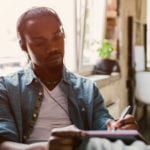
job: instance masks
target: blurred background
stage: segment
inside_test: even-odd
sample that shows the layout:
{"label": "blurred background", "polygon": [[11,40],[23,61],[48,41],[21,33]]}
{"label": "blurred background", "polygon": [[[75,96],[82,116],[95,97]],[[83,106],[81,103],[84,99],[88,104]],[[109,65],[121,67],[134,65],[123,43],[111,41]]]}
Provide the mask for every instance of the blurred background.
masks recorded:
{"label": "blurred background", "polygon": [[[130,105],[134,106],[135,111],[133,112],[139,124],[139,130],[150,144],[150,74],[150,1],[146,0],[62,0],[64,1],[56,0],[25,0],[27,1],[19,0],[5,0],[0,7],[0,21],[1,19],[0,28],[0,76],[7,75],[25,67],[27,63],[27,58],[25,53],[20,48],[17,40],[16,27],[17,18],[26,10],[31,7],[38,6],[45,6],[53,8],[59,15],[62,20],[66,36],[65,42],[66,46],[65,57],[64,62],[68,69],[74,72],[88,77],[96,82],[100,89],[105,99],[105,102],[111,114],[117,119],[125,106]],[[98,49],[103,51],[99,53]],[[108,43],[104,43],[107,39]]]}

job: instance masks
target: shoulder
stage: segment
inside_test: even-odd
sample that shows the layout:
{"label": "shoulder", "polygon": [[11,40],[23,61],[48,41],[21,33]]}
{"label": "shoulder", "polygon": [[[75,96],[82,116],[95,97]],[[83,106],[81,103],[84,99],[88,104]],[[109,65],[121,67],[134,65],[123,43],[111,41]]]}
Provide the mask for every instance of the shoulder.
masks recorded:
{"label": "shoulder", "polygon": [[24,81],[27,77],[29,73],[29,70],[27,69],[23,69],[18,71],[17,72],[11,73],[7,75],[3,76],[0,77],[0,84],[8,85],[19,86],[17,85]]}
{"label": "shoulder", "polygon": [[81,87],[92,88],[97,87],[95,82],[87,77],[80,75],[76,73],[70,72],[66,72],[69,74],[68,77],[68,81],[71,82],[72,85],[75,86],[80,87],[83,88]]}

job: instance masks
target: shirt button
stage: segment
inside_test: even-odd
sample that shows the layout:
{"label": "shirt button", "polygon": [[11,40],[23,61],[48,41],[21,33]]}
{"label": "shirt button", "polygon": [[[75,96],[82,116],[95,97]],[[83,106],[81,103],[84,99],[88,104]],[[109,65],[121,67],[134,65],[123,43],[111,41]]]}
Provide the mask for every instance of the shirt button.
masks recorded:
{"label": "shirt button", "polygon": [[38,94],[40,97],[42,94],[41,90]]}
{"label": "shirt button", "polygon": [[35,79],[35,82],[38,82],[38,79]]}
{"label": "shirt button", "polygon": [[85,110],[84,106],[81,110],[81,111],[85,111]]}
{"label": "shirt button", "polygon": [[38,115],[34,113],[33,116],[33,118],[36,118],[37,116]]}
{"label": "shirt button", "polygon": [[24,140],[28,139],[27,138],[27,136],[23,136]]}

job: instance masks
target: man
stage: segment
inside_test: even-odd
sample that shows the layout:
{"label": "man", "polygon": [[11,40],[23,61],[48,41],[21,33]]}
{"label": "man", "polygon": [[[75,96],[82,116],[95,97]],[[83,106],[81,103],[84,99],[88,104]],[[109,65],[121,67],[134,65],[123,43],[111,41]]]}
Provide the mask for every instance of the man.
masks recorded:
{"label": "man", "polygon": [[[78,129],[89,130],[103,130],[116,128],[121,129],[137,129],[133,116],[129,115],[122,120],[114,121],[105,107],[103,99],[96,85],[91,81],[83,77],[74,74],[68,71],[63,64],[64,52],[64,41],[65,37],[63,27],[59,17],[54,10],[44,7],[36,7],[38,8],[33,8],[24,13],[18,20],[17,29],[19,42],[22,49],[28,55],[31,65],[27,68],[8,76],[0,78],[0,142],[1,140],[0,149],[3,150],[29,150],[66,149],[64,150],[72,149],[78,142],[75,137],[82,135],[82,130]],[[60,128],[65,127],[60,130],[55,128]]]}

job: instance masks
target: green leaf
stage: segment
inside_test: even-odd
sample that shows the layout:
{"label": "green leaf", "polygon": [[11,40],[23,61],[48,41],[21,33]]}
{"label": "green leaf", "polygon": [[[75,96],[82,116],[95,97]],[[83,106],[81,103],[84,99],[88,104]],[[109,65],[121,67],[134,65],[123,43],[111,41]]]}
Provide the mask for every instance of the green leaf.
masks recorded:
{"label": "green leaf", "polygon": [[105,39],[104,39],[102,43],[102,46],[97,49],[98,52],[100,57],[106,58],[110,58],[111,54],[112,53],[114,49],[112,43],[109,41]]}

